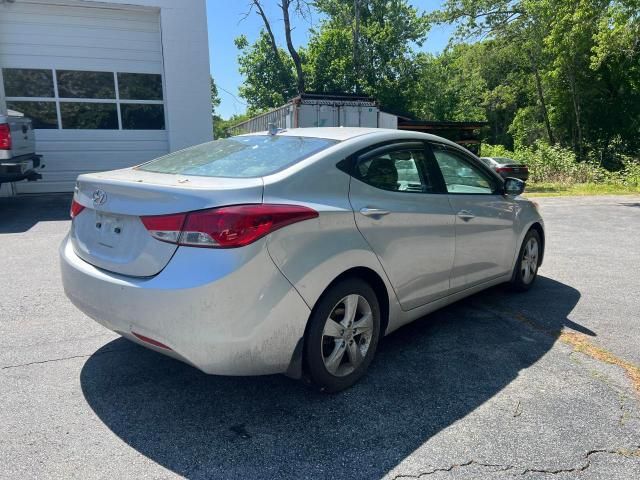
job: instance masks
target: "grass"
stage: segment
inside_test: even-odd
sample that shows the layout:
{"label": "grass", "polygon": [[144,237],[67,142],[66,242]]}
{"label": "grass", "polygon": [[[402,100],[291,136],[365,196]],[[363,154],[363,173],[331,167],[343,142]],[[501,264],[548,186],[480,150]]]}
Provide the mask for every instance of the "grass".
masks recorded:
{"label": "grass", "polygon": [[623,369],[631,381],[637,392],[640,396],[640,367],[628,361],[621,359],[610,352],[590,342],[587,336],[579,333],[562,331],[559,337],[560,341],[574,348],[574,350],[582,353],[597,360],[617,366]]}
{"label": "grass", "polygon": [[626,185],[614,183],[584,183],[572,184],[550,183],[528,183],[525,192],[526,195],[539,197],[546,196],[574,196],[597,195],[613,195],[640,194],[640,186]]}
{"label": "grass", "polygon": [[575,332],[570,332],[563,330],[558,331],[547,329],[534,320],[522,314],[513,312],[515,319],[527,326],[539,332],[557,337],[559,341],[569,346],[573,347],[574,351],[580,352],[596,360],[606,363],[618,366],[626,373],[638,395],[640,396],[640,366],[620,358],[607,350],[593,343],[587,335]]}

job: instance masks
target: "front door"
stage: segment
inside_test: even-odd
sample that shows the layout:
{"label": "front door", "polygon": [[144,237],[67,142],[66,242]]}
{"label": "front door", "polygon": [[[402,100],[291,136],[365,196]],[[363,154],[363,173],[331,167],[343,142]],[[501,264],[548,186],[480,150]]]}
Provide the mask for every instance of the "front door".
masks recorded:
{"label": "front door", "polygon": [[456,148],[435,143],[430,146],[447,188],[447,195],[455,216],[456,253],[451,278],[451,288],[453,293],[505,274],[510,272],[514,255],[516,238],[514,234],[515,202],[501,193],[501,181],[472,158]]}
{"label": "front door", "polygon": [[403,309],[408,310],[422,305],[448,294],[450,274],[454,259],[455,239],[455,219],[446,194],[439,193],[441,186],[436,180],[438,174],[433,165],[427,166],[426,160],[427,150],[421,141],[380,147],[361,156],[357,159],[350,187],[350,201],[354,211],[357,227],[378,257],[393,286]]}

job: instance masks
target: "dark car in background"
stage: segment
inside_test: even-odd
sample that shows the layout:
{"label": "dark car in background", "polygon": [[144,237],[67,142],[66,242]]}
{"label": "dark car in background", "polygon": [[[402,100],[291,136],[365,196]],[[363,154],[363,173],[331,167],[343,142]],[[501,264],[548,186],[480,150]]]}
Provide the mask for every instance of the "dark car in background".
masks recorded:
{"label": "dark car in background", "polygon": [[504,157],[481,157],[480,160],[504,178],[510,177],[513,178],[517,178],[524,181],[528,181],[529,173],[527,165],[517,163],[512,159]]}

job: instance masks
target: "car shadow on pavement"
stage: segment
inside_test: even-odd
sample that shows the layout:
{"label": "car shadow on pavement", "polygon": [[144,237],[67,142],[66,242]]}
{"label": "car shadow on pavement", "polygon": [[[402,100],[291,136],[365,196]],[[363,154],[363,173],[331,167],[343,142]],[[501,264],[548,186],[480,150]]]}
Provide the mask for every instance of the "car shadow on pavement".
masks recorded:
{"label": "car shadow on pavement", "polygon": [[39,222],[48,221],[58,221],[69,220],[69,211],[72,197],[71,194],[48,194],[46,195],[28,195],[13,197],[0,197],[0,234],[17,233],[22,233],[27,231]]}
{"label": "car shadow on pavement", "polygon": [[333,395],[322,394],[283,376],[253,377],[229,377],[207,376],[193,368],[120,339],[108,343],[88,359],[81,372],[81,384],[85,399],[97,415],[118,437],[145,456],[186,478],[380,478],[434,435],[464,417],[499,392],[551,349],[562,327],[596,335],[567,319],[581,295],[572,287],[541,276],[532,290],[525,294],[512,294],[503,287],[493,288],[418,320],[385,338],[367,376],[352,389]]}

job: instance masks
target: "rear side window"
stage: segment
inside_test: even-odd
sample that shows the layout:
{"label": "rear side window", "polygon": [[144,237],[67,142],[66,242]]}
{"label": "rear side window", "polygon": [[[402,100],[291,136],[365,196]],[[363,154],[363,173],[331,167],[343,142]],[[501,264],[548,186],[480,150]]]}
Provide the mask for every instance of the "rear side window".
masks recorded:
{"label": "rear side window", "polygon": [[241,136],[218,140],[193,147],[167,155],[137,167],[140,170],[161,173],[214,177],[248,178],[265,176],[277,172],[294,164],[339,142],[327,139],[291,136],[278,136],[257,135],[253,136]]}
{"label": "rear side window", "polygon": [[426,157],[424,148],[404,149],[390,150],[375,156],[366,156],[358,162],[356,169],[356,177],[362,181],[372,186],[383,190],[420,193],[433,192],[434,186],[425,168]]}

